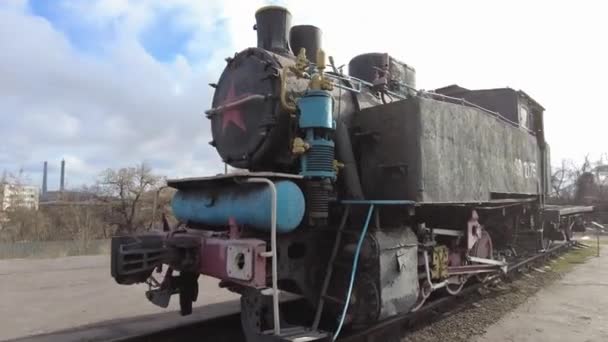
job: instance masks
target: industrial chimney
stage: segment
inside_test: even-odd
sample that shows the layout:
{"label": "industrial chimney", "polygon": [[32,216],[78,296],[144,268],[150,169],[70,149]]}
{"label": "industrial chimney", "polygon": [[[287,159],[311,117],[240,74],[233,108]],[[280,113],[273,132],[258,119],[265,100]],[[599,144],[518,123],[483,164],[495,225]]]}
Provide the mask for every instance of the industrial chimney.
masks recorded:
{"label": "industrial chimney", "polygon": [[60,192],[62,192],[64,191],[65,183],[65,161],[66,160],[62,159],[61,163],[61,167],[60,184]]}
{"label": "industrial chimney", "polygon": [[48,165],[47,161],[44,161],[43,167],[43,171],[42,190],[42,196],[43,198],[46,197],[47,191],[47,183],[48,169]]}
{"label": "industrial chimney", "polygon": [[291,26],[291,14],[287,9],[279,6],[266,6],[259,9],[255,14],[256,24],[254,27],[257,31],[257,47],[274,52],[284,54],[289,54],[290,52],[288,37],[289,30]]}

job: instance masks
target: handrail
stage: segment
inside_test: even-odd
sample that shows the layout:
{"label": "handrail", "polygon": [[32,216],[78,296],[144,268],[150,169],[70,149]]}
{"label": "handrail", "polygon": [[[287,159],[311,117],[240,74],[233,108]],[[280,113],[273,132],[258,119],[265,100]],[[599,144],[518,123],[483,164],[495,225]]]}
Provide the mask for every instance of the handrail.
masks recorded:
{"label": "handrail", "polygon": [[409,200],[341,200],[340,202],[343,204],[353,204],[358,205],[356,204],[362,205],[366,204],[383,205],[415,205],[417,202]]}
{"label": "handrail", "polygon": [[370,221],[376,206],[389,205],[414,205],[416,202],[408,200],[342,200],[341,203],[349,205],[369,205],[369,207],[364,225],[362,229],[361,234],[357,243],[353,260],[351,274],[345,303],[340,317],[338,326],[332,337],[332,341],[336,341],[342,329],[350,301],[353,287],[357,271],[358,261],[363,242],[368,230]]}
{"label": "handrail", "polygon": [[[363,85],[369,88],[373,88],[374,84],[358,78],[349,75],[330,73],[326,73],[327,77],[336,80],[345,81],[351,83],[355,82],[359,84],[359,87],[355,88],[354,85],[351,87],[334,84],[336,87],[355,92],[356,93],[360,93]],[[385,90],[386,93],[390,95],[398,98],[402,100],[408,98],[407,94],[400,94],[400,93],[388,90]],[[399,84],[406,87],[410,89],[416,89],[404,83],[399,82]]]}
{"label": "handrail", "polygon": [[234,101],[205,111],[206,116],[209,118],[215,114],[241,105],[250,101],[258,100],[262,100],[266,99],[269,95],[254,94],[248,95],[240,99]]}
{"label": "handrail", "polygon": [[421,90],[417,92],[420,95],[438,98],[446,102],[450,101],[454,101],[455,104],[459,104],[464,105],[478,109],[490,114],[494,117],[505,122],[517,127],[520,127],[530,133],[535,133],[534,131],[526,127],[522,126],[518,123],[507,118],[498,112],[493,111],[481,106],[471,102],[463,98],[459,98],[433,92],[429,92]]}
{"label": "handrail", "polygon": [[269,178],[250,178],[244,181],[250,183],[263,183],[268,185],[271,191],[271,249],[270,254],[272,258],[272,285],[273,307],[274,331],[274,335],[280,335],[280,324],[278,278],[277,251],[277,231],[276,227],[277,215],[277,193],[275,184]]}
{"label": "handrail", "polygon": [[[438,99],[446,102],[453,101],[459,104],[479,109],[493,116],[498,119],[517,127],[520,127],[530,133],[534,133],[536,132],[526,127],[524,127],[513,121],[505,117],[498,112],[493,111],[464,99],[433,92],[426,91],[417,89],[404,82],[392,80],[398,85],[416,93],[420,96],[424,96]],[[336,86],[346,90],[352,91],[358,93],[361,91],[361,84],[369,88],[373,88],[374,84],[349,75],[332,73],[328,73],[327,76],[334,79],[350,82],[354,81],[359,83],[358,89],[354,87],[348,87],[337,85]],[[405,99],[410,96],[406,93],[403,94],[391,91],[386,91],[389,95],[394,96],[400,99]]]}

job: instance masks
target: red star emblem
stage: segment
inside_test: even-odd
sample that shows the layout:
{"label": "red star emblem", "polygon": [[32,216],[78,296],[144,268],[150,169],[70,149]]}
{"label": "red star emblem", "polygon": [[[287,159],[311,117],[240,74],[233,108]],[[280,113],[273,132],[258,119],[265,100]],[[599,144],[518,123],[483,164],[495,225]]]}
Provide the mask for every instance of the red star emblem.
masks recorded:
{"label": "red star emblem", "polygon": [[[222,119],[222,134],[230,122],[231,122],[238,127],[244,132],[247,130],[243,120],[241,111],[237,107],[233,107],[223,112]],[[235,94],[234,85],[235,84],[231,83],[229,90],[222,104],[229,104],[240,99],[248,94],[244,94],[238,97]]]}

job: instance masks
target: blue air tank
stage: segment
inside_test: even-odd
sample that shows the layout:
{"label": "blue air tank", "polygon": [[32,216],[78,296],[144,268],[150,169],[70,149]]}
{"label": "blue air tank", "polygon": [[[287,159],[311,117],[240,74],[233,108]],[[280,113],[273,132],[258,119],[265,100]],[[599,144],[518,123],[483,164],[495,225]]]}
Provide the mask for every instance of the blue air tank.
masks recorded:
{"label": "blue air tank", "polygon": [[[173,213],[177,219],[183,222],[189,222],[213,226],[226,226],[230,218],[234,218],[237,224],[264,231],[271,231],[271,192],[267,184],[240,183],[227,186],[180,190],[174,196],[172,202]],[[277,193],[277,232],[282,233],[287,233],[297,228],[302,220],[305,209],[305,201],[303,193],[295,183],[287,180],[275,181]]]}

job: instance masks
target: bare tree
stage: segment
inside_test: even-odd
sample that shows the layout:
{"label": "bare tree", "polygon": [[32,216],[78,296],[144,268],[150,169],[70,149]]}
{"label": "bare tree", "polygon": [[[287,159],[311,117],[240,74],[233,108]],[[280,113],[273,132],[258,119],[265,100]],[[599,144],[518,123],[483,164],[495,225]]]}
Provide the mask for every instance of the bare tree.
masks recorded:
{"label": "bare tree", "polygon": [[6,184],[8,180],[8,172],[5,170],[3,170],[2,174],[0,176],[0,185]]}
{"label": "bare tree", "polygon": [[151,168],[144,163],[132,167],[122,168],[118,170],[108,169],[101,174],[97,185],[103,200],[112,204],[113,211],[116,215],[110,219],[111,223],[117,225],[117,234],[129,234],[136,231],[138,223],[138,213],[142,207],[142,199],[146,193],[156,190],[161,184],[161,177],[153,174]]}
{"label": "bare tree", "polygon": [[8,184],[8,174],[6,170],[5,169],[0,177],[0,230],[2,227],[2,223],[5,219],[4,207],[5,185]]}
{"label": "bare tree", "polygon": [[608,172],[607,155],[602,155],[598,160],[594,161],[590,160],[589,155],[586,155],[582,163],[579,164],[571,160],[562,160],[561,165],[553,168],[551,180],[553,200],[557,201],[561,203],[565,202],[588,203],[592,198],[599,199],[604,199],[607,191],[608,181],[606,174]]}
{"label": "bare tree", "polygon": [[554,172],[552,172],[551,179],[551,184],[553,192],[553,196],[558,198],[562,198],[565,185],[567,184],[569,171],[566,164],[566,160],[562,160],[560,167],[554,168]]}

